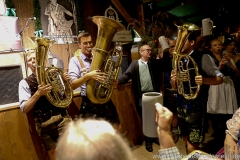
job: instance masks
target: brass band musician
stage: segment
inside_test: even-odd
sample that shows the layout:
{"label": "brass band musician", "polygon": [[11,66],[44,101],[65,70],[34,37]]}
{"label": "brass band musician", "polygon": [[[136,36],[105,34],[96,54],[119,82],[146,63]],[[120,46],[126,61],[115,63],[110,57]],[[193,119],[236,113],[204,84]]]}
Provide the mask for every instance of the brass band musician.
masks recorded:
{"label": "brass band musician", "polygon": [[[197,98],[188,100],[178,93],[177,98],[177,108],[178,120],[180,135],[183,136],[187,147],[187,154],[194,150],[199,149],[199,145],[204,141],[204,137],[205,131],[204,131],[206,107],[208,95],[208,91],[209,85],[217,85],[223,83],[223,74],[219,70],[209,55],[200,52],[194,49],[194,45],[196,44],[196,32],[191,32],[184,45],[180,54],[185,54],[191,56],[197,64],[200,76],[196,76],[195,71],[189,72],[191,79],[191,83],[194,87],[194,84],[201,85]],[[176,78],[176,73],[172,69],[171,76],[171,84],[173,89],[177,89]],[[185,68],[186,62],[183,58],[181,62]],[[194,68],[193,64],[189,64],[189,68]],[[184,89],[188,90],[189,88],[185,84]]]}
{"label": "brass band musician", "polygon": [[[36,130],[38,134],[42,140],[42,144],[44,148],[48,153],[51,160],[55,160],[55,150],[57,141],[60,134],[63,128],[66,124],[72,120],[68,114],[66,108],[60,108],[56,107],[50,103],[47,99],[45,95],[52,90],[52,86],[49,84],[38,84],[36,76],[36,69],[35,52],[27,52],[27,66],[31,69],[32,73],[31,75],[24,79],[19,82],[19,98],[20,108],[23,113],[30,113],[33,117],[35,122]],[[63,76],[65,80],[70,80],[70,76],[66,73],[64,73]],[[31,123],[33,122],[28,122]]]}

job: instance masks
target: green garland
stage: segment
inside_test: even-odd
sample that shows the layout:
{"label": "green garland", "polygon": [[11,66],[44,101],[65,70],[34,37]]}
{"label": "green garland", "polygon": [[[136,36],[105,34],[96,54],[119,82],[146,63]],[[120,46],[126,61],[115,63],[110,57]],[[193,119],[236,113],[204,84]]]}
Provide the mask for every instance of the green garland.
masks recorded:
{"label": "green garland", "polygon": [[77,13],[77,17],[78,31],[80,31],[84,30],[83,16],[82,9],[82,5],[83,1],[82,3],[83,0],[74,0],[75,2],[76,9]]}
{"label": "green garland", "polygon": [[35,24],[35,31],[37,31],[42,30],[41,17],[41,9],[40,5],[39,0],[34,0],[34,4],[33,8],[34,6],[34,11],[33,16],[36,17]]}

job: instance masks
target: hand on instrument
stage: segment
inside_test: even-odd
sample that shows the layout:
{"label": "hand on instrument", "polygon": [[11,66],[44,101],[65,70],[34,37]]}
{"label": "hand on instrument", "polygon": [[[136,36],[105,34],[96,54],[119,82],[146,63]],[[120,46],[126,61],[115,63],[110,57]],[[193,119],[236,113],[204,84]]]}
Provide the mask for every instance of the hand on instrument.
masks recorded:
{"label": "hand on instrument", "polygon": [[173,117],[173,113],[167,108],[163,106],[159,103],[157,103],[155,104],[156,112],[156,121],[158,125],[158,133],[160,130],[163,131],[170,132],[171,128],[171,124]]}
{"label": "hand on instrument", "polygon": [[176,81],[176,74],[174,70],[172,70],[171,73],[171,81],[175,83]]}
{"label": "hand on instrument", "polygon": [[50,84],[44,85],[42,84],[38,86],[38,90],[37,90],[40,95],[43,96],[41,95],[46,95],[51,92],[52,86]]}
{"label": "hand on instrument", "polygon": [[103,72],[100,71],[102,70],[94,70],[86,74],[91,78],[89,79],[91,79],[95,80],[100,82],[100,83],[105,81],[106,77],[107,74]]}
{"label": "hand on instrument", "polygon": [[201,75],[197,76],[195,76],[195,83],[198,85],[202,85],[202,82],[203,80]]}
{"label": "hand on instrument", "polygon": [[172,89],[177,89],[176,82],[177,75],[176,74],[174,70],[172,70],[171,73],[171,81],[170,82],[172,86]]}
{"label": "hand on instrument", "polygon": [[66,72],[64,72],[63,75],[64,80],[66,81],[70,81],[71,79],[70,75]]}

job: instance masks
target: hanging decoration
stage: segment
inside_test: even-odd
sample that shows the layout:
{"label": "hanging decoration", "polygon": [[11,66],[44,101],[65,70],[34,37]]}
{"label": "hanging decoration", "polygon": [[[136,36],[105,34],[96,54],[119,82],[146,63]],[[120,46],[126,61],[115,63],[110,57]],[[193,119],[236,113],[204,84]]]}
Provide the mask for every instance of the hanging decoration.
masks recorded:
{"label": "hanging decoration", "polygon": [[141,43],[138,44],[140,45],[146,44],[150,45],[154,52],[154,54],[157,54],[158,52],[158,39],[160,36],[164,36],[168,38],[171,36],[172,32],[172,27],[165,22],[170,18],[166,12],[161,12],[161,11],[153,15],[151,20],[146,19],[142,21],[138,22],[137,20],[130,24],[128,25],[131,26],[132,24],[133,28],[137,26],[139,29],[139,33],[141,37]]}
{"label": "hanging decoration", "polygon": [[16,17],[16,9],[14,8],[6,8],[6,16],[12,16]]}
{"label": "hanging decoration", "polygon": [[14,5],[11,0],[5,0],[6,10],[6,14],[4,15],[8,16],[12,16],[16,17],[17,15],[16,14],[16,10],[14,6]]}
{"label": "hanging decoration", "polygon": [[37,30],[39,31],[35,31],[34,33],[36,37],[42,37],[43,35],[43,30]]}

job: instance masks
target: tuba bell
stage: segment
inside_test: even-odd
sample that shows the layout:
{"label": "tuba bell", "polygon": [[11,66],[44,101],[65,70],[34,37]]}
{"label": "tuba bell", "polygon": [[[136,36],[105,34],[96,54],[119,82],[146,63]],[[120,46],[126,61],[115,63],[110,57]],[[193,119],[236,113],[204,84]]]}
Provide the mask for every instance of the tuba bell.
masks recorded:
{"label": "tuba bell", "polygon": [[[175,22],[174,24],[177,26],[178,30],[178,35],[175,48],[173,52],[173,61],[172,59],[173,68],[176,74],[177,90],[179,94],[183,95],[184,98],[188,100],[196,98],[198,94],[200,89],[200,85],[198,85],[192,86],[190,75],[190,71],[195,70],[195,75],[198,76],[199,74],[198,67],[196,63],[192,57],[188,55],[184,54],[181,54],[182,49],[186,42],[188,38],[188,37],[191,33],[192,32],[200,29],[199,27],[191,23],[187,22]],[[189,91],[185,91],[184,87],[186,84]],[[194,68],[191,68],[187,67],[191,64],[193,64]],[[186,64],[184,67],[183,61],[182,63],[183,58],[186,62]]]}
{"label": "tuba bell", "polygon": [[[93,56],[93,58],[90,69],[90,72],[94,70],[98,69],[107,74],[105,81],[100,83],[93,80],[88,80],[87,85],[86,91],[87,96],[92,103],[98,104],[102,104],[108,102],[111,98],[111,96],[113,92],[113,84],[114,82],[117,78],[121,63],[122,59],[122,48],[121,44],[116,43],[113,50],[109,51],[108,51],[111,44],[111,42],[116,32],[121,30],[125,30],[125,27],[120,23],[112,19],[102,16],[93,16],[95,17],[91,17],[91,19],[98,27],[98,32],[96,42],[96,44],[92,50]],[[112,56],[115,52],[116,53],[120,56],[119,57],[117,61],[112,61]]]}
{"label": "tuba bell", "polygon": [[31,37],[31,40],[35,42],[37,44],[36,51],[36,73],[38,84],[51,84],[52,88],[51,92],[46,95],[46,97],[50,103],[57,107],[62,108],[67,108],[70,104],[72,101],[73,96],[73,92],[72,87],[69,81],[65,81],[63,77],[63,73],[62,69],[53,66],[51,67],[46,67],[47,55],[49,50],[49,46],[55,42],[55,41],[45,38]]}

